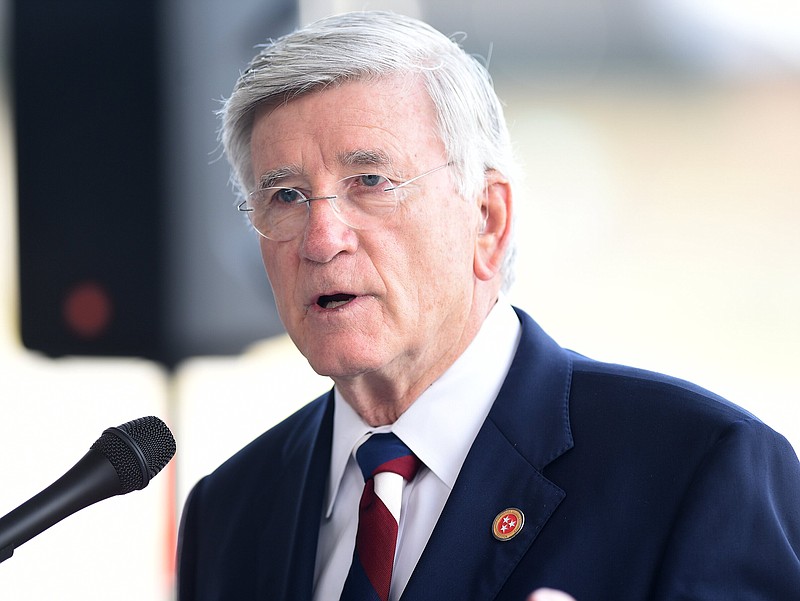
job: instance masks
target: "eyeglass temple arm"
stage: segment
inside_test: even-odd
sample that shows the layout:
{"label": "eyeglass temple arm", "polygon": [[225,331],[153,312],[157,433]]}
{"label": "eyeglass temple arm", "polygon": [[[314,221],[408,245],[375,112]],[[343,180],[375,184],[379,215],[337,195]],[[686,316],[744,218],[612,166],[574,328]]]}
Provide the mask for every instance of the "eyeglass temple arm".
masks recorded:
{"label": "eyeglass temple arm", "polygon": [[395,190],[399,188],[403,187],[414,182],[419,179],[452,165],[452,161],[447,163],[439,166],[429,170],[408,180],[399,183],[393,186],[384,189],[386,192]]}

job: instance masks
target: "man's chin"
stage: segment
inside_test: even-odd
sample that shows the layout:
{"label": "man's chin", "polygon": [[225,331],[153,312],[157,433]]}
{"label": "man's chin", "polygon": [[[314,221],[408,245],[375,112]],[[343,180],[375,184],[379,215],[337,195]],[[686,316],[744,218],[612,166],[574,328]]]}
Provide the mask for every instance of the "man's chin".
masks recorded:
{"label": "man's chin", "polygon": [[378,370],[379,366],[375,365],[374,358],[353,357],[339,353],[332,354],[328,353],[320,353],[318,348],[313,352],[305,355],[310,366],[317,374],[329,377],[336,382],[346,382],[365,376]]}

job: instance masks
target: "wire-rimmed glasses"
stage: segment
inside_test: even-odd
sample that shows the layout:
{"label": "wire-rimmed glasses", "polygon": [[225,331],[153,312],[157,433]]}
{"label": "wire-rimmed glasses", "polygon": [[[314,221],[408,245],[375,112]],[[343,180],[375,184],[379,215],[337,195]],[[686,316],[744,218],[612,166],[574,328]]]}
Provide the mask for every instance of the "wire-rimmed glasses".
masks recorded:
{"label": "wire-rimmed glasses", "polygon": [[328,200],[341,222],[354,229],[371,229],[394,213],[401,199],[400,189],[421,178],[447,167],[449,163],[437,167],[400,183],[395,183],[387,177],[376,173],[355,174],[341,179],[332,186],[333,194],[315,197],[297,188],[272,186],[257,189],[238,205],[238,210],[247,214],[255,230],[265,238],[275,241],[288,241],[300,234],[306,225],[311,200]]}

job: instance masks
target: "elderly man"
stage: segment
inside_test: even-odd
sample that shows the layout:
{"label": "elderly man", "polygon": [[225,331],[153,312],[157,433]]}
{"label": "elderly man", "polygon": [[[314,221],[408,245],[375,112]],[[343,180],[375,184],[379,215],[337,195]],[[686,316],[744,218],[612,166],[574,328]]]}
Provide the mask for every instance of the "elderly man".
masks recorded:
{"label": "elderly man", "polygon": [[[180,536],[179,595],[181,600],[313,599],[522,600],[539,588],[561,589],[580,600],[790,599],[800,590],[800,467],[789,443],[750,414],[693,385],[656,374],[592,361],[557,346],[525,313],[510,306],[501,293],[511,276],[513,158],[502,110],[485,70],[450,40],[421,22],[397,15],[366,12],[330,17],[266,45],[242,74],[223,111],[222,138],[242,194],[240,207],[252,220],[281,318],[291,338],[317,372],[331,377],[335,388],[260,437],[195,486],[185,508]],[[543,589],[532,598],[562,598],[563,593]]]}

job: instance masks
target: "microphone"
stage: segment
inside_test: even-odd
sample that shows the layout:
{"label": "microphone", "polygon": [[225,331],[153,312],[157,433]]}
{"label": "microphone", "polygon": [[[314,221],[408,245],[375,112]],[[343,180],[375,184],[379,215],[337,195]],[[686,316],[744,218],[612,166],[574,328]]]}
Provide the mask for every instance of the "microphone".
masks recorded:
{"label": "microphone", "polygon": [[85,455],[64,475],[44,490],[0,519],[0,562],[10,558],[16,548],[68,516],[99,501],[145,488],[152,477],[159,473],[172,458],[176,450],[175,440],[167,426],[158,417],[151,416],[139,418],[116,427],[106,429]]}

